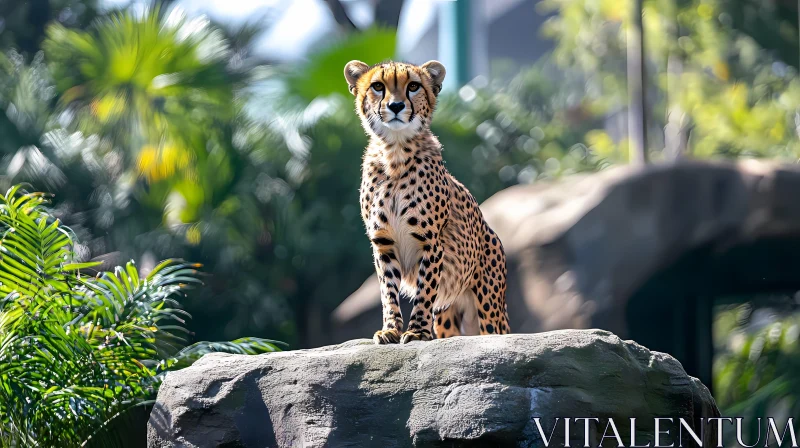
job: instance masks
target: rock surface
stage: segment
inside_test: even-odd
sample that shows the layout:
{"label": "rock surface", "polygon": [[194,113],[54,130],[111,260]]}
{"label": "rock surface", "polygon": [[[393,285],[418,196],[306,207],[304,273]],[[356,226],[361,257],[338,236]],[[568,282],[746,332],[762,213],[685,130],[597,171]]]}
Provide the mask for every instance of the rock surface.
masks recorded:
{"label": "rock surface", "polygon": [[[166,376],[148,425],[148,447],[284,447],[543,446],[533,419],[538,416],[548,436],[556,417],[600,417],[590,434],[596,447],[609,418],[613,418],[627,447],[629,438],[629,417],[637,417],[636,444],[643,445],[653,438],[653,417],[683,417],[689,422],[720,415],[712,397],[697,379],[687,376],[679,362],[668,355],[652,351],[602,330],[566,330],[547,333],[452,338],[404,345],[377,346],[366,340],[355,340],[337,346],[256,356],[208,354],[191,367]],[[582,425],[572,424],[572,441],[583,441]],[[563,428],[560,424],[555,431],[556,445],[563,444]]]}

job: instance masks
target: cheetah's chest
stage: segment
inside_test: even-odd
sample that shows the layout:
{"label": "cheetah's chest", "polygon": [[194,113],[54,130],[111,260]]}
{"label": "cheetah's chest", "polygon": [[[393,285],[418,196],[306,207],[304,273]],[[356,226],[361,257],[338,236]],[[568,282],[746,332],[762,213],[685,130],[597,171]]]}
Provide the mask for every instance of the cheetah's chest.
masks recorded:
{"label": "cheetah's chest", "polygon": [[417,196],[409,192],[411,185],[400,183],[386,182],[376,188],[376,193],[372,201],[372,212],[367,225],[370,238],[387,238],[393,241],[393,250],[400,266],[404,279],[410,274],[415,274],[422,254],[423,242],[420,233],[420,207],[425,207],[418,200]]}

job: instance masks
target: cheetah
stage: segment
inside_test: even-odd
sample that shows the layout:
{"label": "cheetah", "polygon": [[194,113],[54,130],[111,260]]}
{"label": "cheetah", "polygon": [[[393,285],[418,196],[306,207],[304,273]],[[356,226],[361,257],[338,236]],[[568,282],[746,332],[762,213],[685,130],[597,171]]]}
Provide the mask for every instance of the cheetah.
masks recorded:
{"label": "cheetah", "polygon": [[[373,339],[376,344],[402,343],[467,334],[505,334],[510,332],[505,301],[506,281],[506,261],[503,247],[497,235],[487,224],[473,195],[447,171],[443,162],[441,144],[431,132],[429,126],[446,71],[439,61],[430,61],[420,66],[397,62],[386,62],[372,66],[359,61],[350,61],[343,70],[350,91],[355,97],[355,107],[369,140],[363,157],[360,193],[360,209],[372,247],[375,268],[379,279],[383,320],[382,329],[375,333]],[[411,298],[413,307],[405,333],[399,302],[401,295]]]}

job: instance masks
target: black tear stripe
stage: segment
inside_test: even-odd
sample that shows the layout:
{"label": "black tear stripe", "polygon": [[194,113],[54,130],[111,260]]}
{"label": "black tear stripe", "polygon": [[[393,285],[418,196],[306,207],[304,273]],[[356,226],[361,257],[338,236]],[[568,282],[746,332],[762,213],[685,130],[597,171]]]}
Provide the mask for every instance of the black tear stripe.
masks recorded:
{"label": "black tear stripe", "polygon": [[[380,101],[379,102],[379,106],[377,109],[377,113],[381,122],[383,122],[382,113],[382,109],[383,101],[385,97],[385,92],[386,88],[384,83],[384,89],[381,93],[382,97]],[[383,82],[383,77],[381,77],[381,78]]]}
{"label": "black tear stripe", "polygon": [[379,118],[383,121],[382,115],[381,111],[384,105],[385,104],[383,104],[386,99],[387,84],[386,84],[384,76],[384,71],[382,68],[381,75],[381,80],[384,86],[384,88],[381,92],[382,96],[380,103],[379,101],[379,106],[378,110]]}
{"label": "black tear stripe", "polygon": [[407,90],[406,95],[409,100],[410,107],[411,111],[409,119],[409,123],[413,122],[416,112],[415,110],[413,101],[411,97],[411,93],[407,86]]}
{"label": "black tear stripe", "polygon": [[395,84],[395,91],[397,90],[398,80],[397,69],[397,65],[395,65],[394,68],[394,74],[395,80],[394,78]]}

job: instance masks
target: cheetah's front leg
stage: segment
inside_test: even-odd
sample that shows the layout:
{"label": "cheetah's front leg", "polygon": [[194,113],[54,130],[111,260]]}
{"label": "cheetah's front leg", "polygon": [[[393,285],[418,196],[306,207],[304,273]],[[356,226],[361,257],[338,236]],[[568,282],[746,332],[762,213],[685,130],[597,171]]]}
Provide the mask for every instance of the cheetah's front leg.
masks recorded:
{"label": "cheetah's front leg", "polygon": [[376,272],[379,279],[380,286],[383,320],[382,329],[374,334],[373,339],[376,344],[387,344],[399,342],[403,325],[403,320],[399,304],[399,284],[401,277],[397,260],[389,240],[385,238],[376,238],[373,242],[375,246],[374,251]]}
{"label": "cheetah's front leg", "polygon": [[433,319],[431,311],[437,296],[437,292],[440,281],[443,250],[438,240],[438,236],[434,234],[423,242],[423,254],[419,262],[419,266],[416,293],[413,299],[413,306],[407,331],[403,333],[400,342],[405,343],[417,340],[431,340]]}

